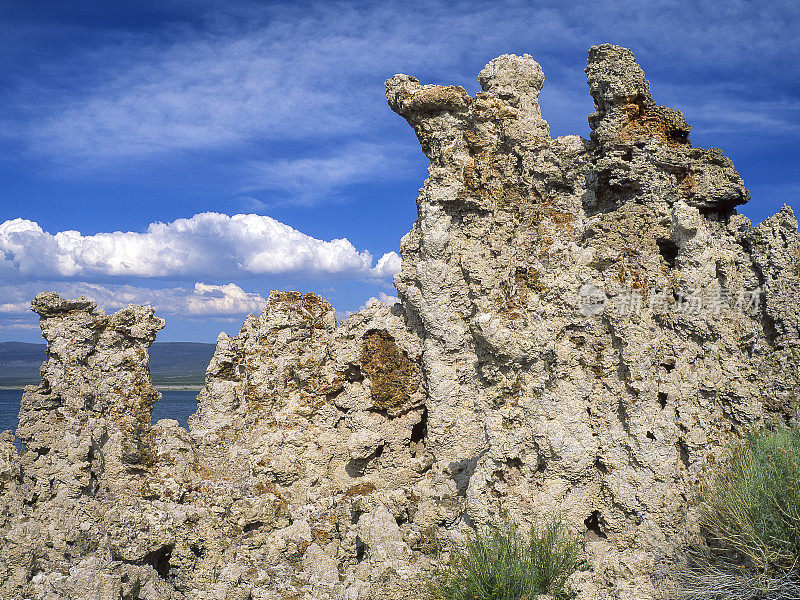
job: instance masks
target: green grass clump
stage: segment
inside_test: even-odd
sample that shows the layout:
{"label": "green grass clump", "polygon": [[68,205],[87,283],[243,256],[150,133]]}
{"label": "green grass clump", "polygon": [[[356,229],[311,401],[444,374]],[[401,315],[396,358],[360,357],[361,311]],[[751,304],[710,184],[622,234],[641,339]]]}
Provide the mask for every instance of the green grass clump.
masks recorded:
{"label": "green grass clump", "polygon": [[435,581],[431,586],[431,592],[436,600],[534,600],[538,594],[549,594],[559,599],[568,597],[564,587],[567,577],[581,566],[583,545],[579,537],[570,533],[559,520],[551,520],[539,529],[532,527],[528,535],[521,533],[515,524],[509,521],[477,531],[461,546],[452,550],[449,563],[441,568]]}
{"label": "green grass clump", "polygon": [[776,430],[753,432],[730,445],[724,462],[716,471],[702,494],[702,523],[723,546],[739,555],[755,570],[782,573],[797,568],[800,553],[800,429],[784,427]]}

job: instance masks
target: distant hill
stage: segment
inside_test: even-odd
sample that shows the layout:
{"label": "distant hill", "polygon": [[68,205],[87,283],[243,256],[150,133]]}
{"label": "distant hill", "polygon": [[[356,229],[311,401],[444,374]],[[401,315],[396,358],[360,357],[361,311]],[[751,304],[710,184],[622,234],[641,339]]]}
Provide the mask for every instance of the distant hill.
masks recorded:
{"label": "distant hill", "polygon": [[205,372],[216,348],[215,344],[184,342],[156,342],[149,349],[151,376],[155,385],[164,384],[183,385],[199,385],[203,383],[205,378]]}
{"label": "distant hill", "polygon": [[[199,385],[203,383],[205,372],[215,349],[215,344],[185,342],[155,342],[149,350],[151,375],[155,385]],[[13,387],[39,383],[39,369],[46,356],[44,344],[37,344],[17,342],[0,342],[0,387]]]}
{"label": "distant hill", "polygon": [[17,342],[5,342],[0,344],[0,386],[12,386],[34,384],[39,383],[39,368],[46,357],[45,344],[37,344]]}

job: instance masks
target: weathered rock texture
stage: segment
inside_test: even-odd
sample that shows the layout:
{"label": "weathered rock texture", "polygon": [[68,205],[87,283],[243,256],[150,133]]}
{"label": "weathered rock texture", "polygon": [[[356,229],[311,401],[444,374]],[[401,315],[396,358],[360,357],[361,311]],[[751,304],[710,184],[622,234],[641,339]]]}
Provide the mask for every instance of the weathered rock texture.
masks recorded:
{"label": "weathered rock texture", "polygon": [[260,317],[249,316],[237,337],[221,335],[188,433],[171,420],[150,427],[150,408],[158,396],[148,381],[146,348],[162,324],[149,309],[133,306],[107,318],[84,299],[71,302],[46,293],[33,301],[50,348],[41,386],[25,391],[18,435],[27,450],[18,454],[8,433],[0,442],[0,588],[2,597],[135,599],[421,598],[435,547],[446,548],[474,527],[506,516],[527,524],[558,513],[585,536],[592,568],[570,579],[579,598],[651,599],[670,557],[699,535],[694,502],[697,483],[718,457],[722,443],[745,427],[794,419],[797,395],[800,282],[797,224],[788,206],[755,228],[734,209],[749,199],[740,177],[722,151],[692,148],[684,115],[653,102],[648,83],[629,50],[604,44],[590,49],[587,77],[595,104],[590,141],[574,135],[551,139],[537,101],[545,77],[533,58],[504,55],[490,62],[478,77],[483,91],[472,97],[461,87],[424,85],[401,74],[386,81],[388,104],[413,127],[432,166],[418,201],[419,220],[402,242],[402,271],[394,280],[402,303],[392,307],[376,304],[338,324],[330,304],[315,295],[273,291]]}

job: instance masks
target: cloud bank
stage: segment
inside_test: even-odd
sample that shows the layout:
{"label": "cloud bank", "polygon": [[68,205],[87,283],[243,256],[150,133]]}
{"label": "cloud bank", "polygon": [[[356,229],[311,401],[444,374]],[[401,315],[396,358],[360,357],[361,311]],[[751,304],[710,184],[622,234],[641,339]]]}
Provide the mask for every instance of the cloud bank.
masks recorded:
{"label": "cloud bank", "polygon": [[114,277],[137,278],[232,278],[271,274],[336,275],[350,277],[387,279],[399,270],[400,260],[396,252],[385,253],[373,267],[373,256],[367,251],[358,251],[346,238],[323,241],[304,234],[270,217],[252,214],[229,215],[209,212],[167,223],[152,223],[145,233],[127,232],[98,233],[94,235],[84,235],[77,231],[46,232],[36,222],[17,218],[0,223],[0,274],[9,279],[83,278]]}
{"label": "cloud bank", "polygon": [[256,292],[247,292],[236,284],[216,285],[197,282],[194,286],[153,289],[139,286],[77,282],[49,281],[25,283],[19,286],[0,286],[0,333],[7,332],[11,334],[16,331],[38,330],[37,318],[31,312],[31,299],[40,291],[55,291],[65,297],[75,298],[85,296],[96,302],[99,307],[110,313],[131,304],[150,305],[155,308],[158,316],[167,317],[168,325],[177,317],[191,321],[198,320],[230,321],[239,326],[243,314],[259,314],[266,302],[265,297]]}
{"label": "cloud bank", "polygon": [[116,231],[85,235],[78,231],[47,232],[36,222],[18,218],[0,224],[0,334],[39,329],[30,310],[30,300],[40,291],[55,291],[66,297],[86,296],[108,311],[114,311],[131,304],[150,304],[167,319],[240,321],[243,314],[259,314],[276,275],[280,279],[331,278],[344,281],[360,281],[369,286],[383,286],[400,268],[400,258],[396,252],[386,253],[377,260],[366,250],[358,251],[348,239],[319,240],[269,217],[253,214],[230,215],[208,212],[167,223],[151,223],[144,233]]}
{"label": "cloud bank", "polygon": [[161,315],[180,315],[189,317],[222,316],[252,313],[259,314],[267,300],[259,293],[247,292],[236,284],[216,285],[199,282],[189,287],[174,287],[155,289],[137,286],[127,285],[57,282],[48,282],[49,288],[39,283],[26,284],[12,292],[6,292],[0,302],[0,315],[30,315],[30,301],[39,291],[56,291],[64,297],[76,297],[85,296],[96,302],[98,306],[108,311],[115,311],[131,304],[152,305]]}

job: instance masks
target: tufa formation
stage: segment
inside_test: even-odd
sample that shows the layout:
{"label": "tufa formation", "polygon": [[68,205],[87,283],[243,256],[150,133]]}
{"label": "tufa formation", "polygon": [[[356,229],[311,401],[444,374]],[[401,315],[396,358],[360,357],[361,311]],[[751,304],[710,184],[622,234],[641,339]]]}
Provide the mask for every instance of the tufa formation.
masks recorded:
{"label": "tufa formation", "polygon": [[756,227],[735,211],[749,196],[731,162],[717,149],[693,148],[683,114],[655,103],[643,73],[628,49],[605,44],[590,48],[586,74],[595,105],[590,141],[573,135],[552,139],[537,102],[545,77],[530,55],[494,58],[478,75],[482,91],[472,97],[460,86],[421,85],[413,76],[397,75],[385,82],[389,106],[412,126],[431,165],[417,202],[419,219],[402,241],[402,270],[395,279],[400,305],[373,305],[338,324],[332,306],[314,293],[273,292],[259,317],[249,316],[237,337],[221,334],[188,432],[169,419],[150,426],[151,405],[160,397],[149,381],[147,348],[163,324],[150,309],[132,306],[108,317],[91,302],[41,294],[33,301],[49,349],[40,384],[25,391],[17,434],[25,449],[19,453],[9,432],[0,439],[0,598],[137,600],[419,599],[439,552],[480,526],[508,517],[523,525],[559,515],[584,536],[591,569],[573,574],[568,583],[579,599],[650,600],[680,550],[699,537],[695,490],[729,438],[748,427],[793,420],[797,404],[800,283],[797,223],[788,206]]}

